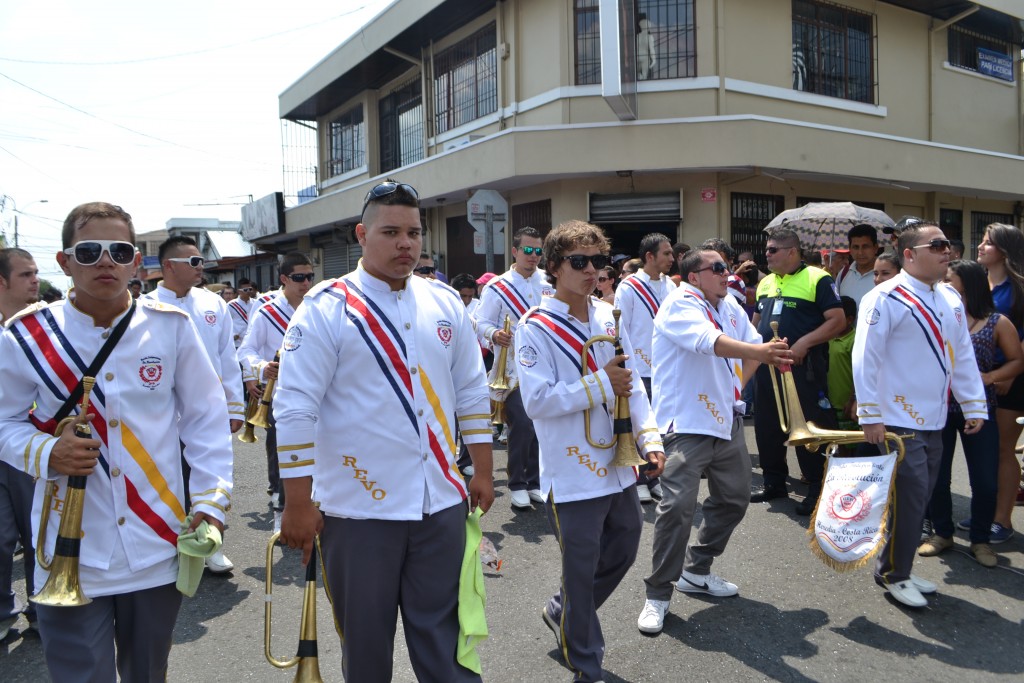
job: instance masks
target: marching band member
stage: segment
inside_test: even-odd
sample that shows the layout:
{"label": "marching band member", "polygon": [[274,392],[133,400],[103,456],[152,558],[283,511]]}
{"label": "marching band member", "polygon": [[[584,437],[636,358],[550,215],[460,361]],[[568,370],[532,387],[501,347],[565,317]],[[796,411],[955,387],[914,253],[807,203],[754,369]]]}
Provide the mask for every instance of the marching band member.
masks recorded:
{"label": "marching band member", "polygon": [[[198,286],[202,282],[204,261],[193,238],[186,236],[171,236],[158,247],[158,255],[163,279],[154,290],[142,297],[176,306],[187,313],[195,325],[214,369],[221,381],[228,411],[231,432],[235,433],[242,427],[245,410],[242,394],[241,374],[232,339],[233,328],[228,313],[228,306],[221,296]],[[235,567],[220,548],[205,560],[207,568],[217,574],[230,572]],[[187,502],[189,489],[188,469],[185,465],[185,489]]]}
{"label": "marching band member", "polygon": [[942,454],[941,433],[946,421],[950,391],[962,408],[965,421],[964,434],[978,433],[988,415],[986,399],[961,301],[955,290],[943,283],[949,262],[950,242],[935,223],[919,222],[903,230],[898,239],[898,249],[904,270],[866,294],[862,300],[852,357],[858,417],[868,443],[885,448],[884,431],[911,435],[904,440],[906,452],[896,471],[887,539],[875,565],[875,580],[899,602],[912,607],[925,607],[928,601],[921,595],[937,592],[937,585],[911,574],[927,503],[937,480]]}
{"label": "marching band member", "polygon": [[[46,479],[57,481],[46,534],[45,554],[53,558],[69,475],[86,476],[79,567],[81,589],[93,602],[76,607],[37,606],[44,656],[53,681],[143,681],[164,680],[181,596],[175,586],[178,570],[176,543],[185,516],[180,443],[191,469],[193,530],[204,520],[221,530],[232,487],[232,455],[226,405],[209,397],[222,395],[222,388],[193,324],[182,310],[151,300],[133,301],[126,284],[142,260],[134,246],[135,235],[130,216],[119,207],[100,202],[77,206],[65,219],[57,262],[75,284],[66,300],[30,309],[14,319],[0,340],[0,454],[6,462],[38,478],[32,524],[39,528]],[[89,410],[93,438],[78,437],[72,427],[55,434],[55,417],[99,355],[101,360]],[[36,566],[36,586],[43,586],[49,573]]]}
{"label": "marching band member", "polygon": [[584,411],[590,411],[591,438],[601,443],[611,443],[613,422],[610,416],[617,396],[627,397],[638,443],[657,476],[665,465],[661,440],[642,384],[633,380],[638,376],[628,337],[620,339],[626,355],[615,356],[611,344],[593,344],[585,377],[581,377],[580,356],[586,340],[595,335],[614,335],[615,325],[611,305],[591,297],[599,270],[609,263],[609,242],[598,227],[579,221],[568,221],[550,232],[543,244],[548,276],[557,289],[554,297],[546,297],[522,319],[516,333],[516,353],[523,404],[530,419],[535,422],[540,444],[540,485],[550,524],[562,551],[562,587],[542,609],[543,622],[554,632],[561,653],[574,673],[573,681],[600,682],[605,645],[596,612],[618,585],[636,558],[643,522],[632,468],[611,466],[615,449],[590,448],[584,428]]}
{"label": "marching band member", "polygon": [[[33,594],[34,540],[31,528],[31,512],[35,486],[32,477],[0,460],[0,641],[5,638],[21,613],[25,615],[31,629],[36,627],[35,605],[30,602],[24,606],[20,605],[12,586],[12,578],[15,548],[20,538],[25,569],[26,591],[29,597]],[[25,308],[38,300],[39,284],[38,269],[31,253],[19,248],[0,249],[0,325]]]}
{"label": "marching band member", "polygon": [[[715,250],[693,250],[680,263],[681,287],[667,297],[654,320],[653,408],[664,440],[667,458],[662,483],[665,493],[658,506],[654,530],[652,572],[645,580],[647,599],[637,622],[640,632],[660,633],[675,584],[678,591],[722,597],[737,595],[738,587],[709,571],[714,558],[722,554],[732,533],[742,519],[749,504],[750,462],[743,431],[744,403],[741,398],[742,387],[760,362],[790,361],[785,342],[764,343],[740,304],[728,294],[729,267]],[[703,516],[696,542],[687,546],[703,473],[707,475],[710,494],[702,506]],[[740,368],[740,358],[748,362]]]}
{"label": "marching band member", "polygon": [[[677,286],[668,276],[674,262],[672,245],[668,237],[659,233],[650,233],[642,238],[639,249],[639,254],[644,263],[642,268],[622,281],[615,292],[614,307],[622,312],[620,322],[633,345],[637,368],[647,394],[651,397],[652,353],[652,342],[654,330],[654,319],[662,302]],[[653,494],[660,499],[662,492],[657,479],[650,480],[645,472],[638,472],[637,492],[641,502],[651,502]]]}
{"label": "marching band member", "polygon": [[[466,520],[469,507],[487,510],[493,501],[489,400],[479,346],[461,299],[447,284],[412,276],[423,239],[416,190],[407,185],[388,180],[374,187],[366,196],[361,223],[354,229],[364,254],[355,272],[317,286],[297,312],[285,338],[279,388],[275,398],[282,479],[288,492],[281,539],[309,559],[315,535],[321,533],[325,576],[342,638],[343,672],[345,680],[372,683],[391,680],[397,615],[400,608],[409,652],[416,680],[430,682],[480,681],[480,676],[457,663],[459,574],[466,547]],[[455,416],[472,456],[475,472],[468,487],[455,466]],[[320,510],[310,501],[314,485]]]}
{"label": "marching band member", "polygon": [[[539,488],[538,460],[539,456],[537,437],[533,423],[526,414],[518,384],[512,333],[506,333],[503,328],[506,315],[515,323],[531,308],[554,293],[542,270],[538,268],[542,255],[542,243],[539,231],[526,226],[514,234],[512,252],[514,263],[508,271],[492,279],[482,290],[480,304],[475,313],[478,335],[483,343],[492,345],[496,357],[499,347],[508,347],[506,375],[510,390],[505,393],[504,401],[508,433],[508,483],[512,507],[523,509],[533,508],[531,502],[544,503]],[[492,367],[492,374],[498,370],[496,362]]]}
{"label": "marching band member", "polygon": [[[281,348],[290,321],[301,304],[306,293],[311,289],[314,276],[311,262],[304,254],[291,252],[282,257],[279,267],[280,294],[268,297],[256,310],[238,353],[242,368],[242,379],[249,394],[257,398],[262,397],[262,385],[277,377],[278,365],[275,356]],[[275,514],[274,529],[279,531],[281,516],[285,500],[285,491],[280,485],[277,440],[273,404],[268,413],[265,444],[268,474],[268,488]]]}
{"label": "marching band member", "polygon": [[240,347],[248,327],[252,315],[259,305],[256,296],[256,289],[254,283],[247,278],[238,279],[237,290],[238,296],[227,303],[229,313],[232,323],[234,344],[236,348]]}

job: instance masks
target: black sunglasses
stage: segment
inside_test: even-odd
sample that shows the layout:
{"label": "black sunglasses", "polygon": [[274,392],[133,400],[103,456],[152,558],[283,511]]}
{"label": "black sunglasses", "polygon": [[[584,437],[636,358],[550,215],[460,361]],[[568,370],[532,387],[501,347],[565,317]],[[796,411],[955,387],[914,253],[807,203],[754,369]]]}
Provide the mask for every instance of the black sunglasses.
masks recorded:
{"label": "black sunglasses", "polygon": [[692,271],[697,273],[710,270],[716,275],[722,275],[729,272],[729,268],[726,263],[719,261],[708,266]]}
{"label": "black sunglasses", "polygon": [[796,247],[782,247],[772,246],[765,249],[766,253],[775,255],[774,254],[783,249],[791,249]]}
{"label": "black sunglasses", "polygon": [[524,246],[520,248],[522,252],[526,255],[534,255],[541,256],[543,251],[541,247]]}
{"label": "black sunglasses", "polygon": [[576,255],[562,256],[560,261],[568,261],[573,270],[581,270],[585,269],[588,263],[592,264],[596,270],[600,270],[610,264],[610,256],[603,254],[588,255]]}
{"label": "black sunglasses", "polygon": [[418,274],[432,274],[436,272],[436,268],[433,266],[421,266],[414,269],[414,272]]}
{"label": "black sunglasses", "polygon": [[306,273],[304,274],[294,273],[286,276],[296,283],[301,283],[304,281],[312,282],[315,276],[314,273]]}
{"label": "black sunglasses", "polygon": [[951,242],[949,239],[937,238],[931,240],[927,243],[913,246],[912,249],[929,248],[932,252],[941,253],[951,248]]}
{"label": "black sunglasses", "polygon": [[73,247],[62,250],[65,255],[72,256],[79,265],[86,266],[92,266],[99,262],[104,252],[108,253],[114,263],[120,265],[127,265],[133,262],[136,252],[135,245],[129,242],[110,240],[89,240],[76,243]]}
{"label": "black sunglasses", "polygon": [[372,188],[367,194],[364,199],[362,213],[365,213],[365,209],[371,202],[396,192],[400,188],[415,199],[418,199],[418,193],[411,185],[389,181],[385,181]]}

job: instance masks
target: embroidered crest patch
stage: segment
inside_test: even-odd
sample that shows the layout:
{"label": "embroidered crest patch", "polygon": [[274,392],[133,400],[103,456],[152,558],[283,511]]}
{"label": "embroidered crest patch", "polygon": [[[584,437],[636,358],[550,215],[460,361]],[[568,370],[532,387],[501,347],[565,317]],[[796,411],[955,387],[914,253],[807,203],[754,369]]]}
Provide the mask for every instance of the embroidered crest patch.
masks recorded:
{"label": "embroidered crest patch", "polygon": [[529,345],[526,345],[519,349],[517,356],[520,364],[524,367],[532,367],[537,364],[538,354],[535,348]]}
{"label": "embroidered crest patch", "polygon": [[161,358],[151,356],[142,358],[139,370],[139,375],[142,382],[143,386],[151,390],[155,390],[159,385],[162,378],[163,371]]}
{"label": "embroidered crest patch", "polygon": [[215,312],[211,310],[204,312],[204,318],[207,323],[212,326],[216,324],[217,320],[217,316]]}
{"label": "embroidered crest patch", "polygon": [[296,327],[292,327],[288,329],[283,341],[283,348],[285,352],[297,350],[301,346],[302,340],[302,333],[300,329]]}
{"label": "embroidered crest patch", "polygon": [[446,348],[451,346],[453,335],[453,326],[451,322],[443,319],[437,322],[437,334],[439,339]]}
{"label": "embroidered crest patch", "polygon": [[880,315],[879,311],[875,308],[873,308],[867,312],[866,319],[867,324],[872,325],[876,324],[879,321]]}

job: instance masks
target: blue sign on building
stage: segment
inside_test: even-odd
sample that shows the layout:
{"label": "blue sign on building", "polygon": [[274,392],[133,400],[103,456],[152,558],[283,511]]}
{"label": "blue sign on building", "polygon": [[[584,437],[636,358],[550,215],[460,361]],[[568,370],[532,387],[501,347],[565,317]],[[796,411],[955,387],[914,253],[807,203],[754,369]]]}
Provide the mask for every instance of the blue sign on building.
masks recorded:
{"label": "blue sign on building", "polygon": [[149,255],[143,257],[143,261],[142,266],[147,269],[159,269],[160,267],[158,256],[147,256]]}
{"label": "blue sign on building", "polygon": [[1014,80],[1013,67],[1013,60],[1009,55],[988,49],[979,47],[977,48],[978,66],[978,71],[983,74],[1003,80],[1013,82]]}

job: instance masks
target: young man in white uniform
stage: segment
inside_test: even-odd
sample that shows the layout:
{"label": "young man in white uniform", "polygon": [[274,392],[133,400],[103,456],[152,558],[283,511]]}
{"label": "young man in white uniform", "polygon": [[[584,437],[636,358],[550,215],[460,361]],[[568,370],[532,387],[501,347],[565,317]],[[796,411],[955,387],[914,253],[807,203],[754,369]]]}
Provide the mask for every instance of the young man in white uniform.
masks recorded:
{"label": "young man in white uniform", "polygon": [[229,314],[232,322],[233,332],[233,338],[236,349],[240,346],[246,332],[253,313],[259,305],[256,298],[256,289],[254,283],[247,278],[241,278],[238,282],[237,292],[238,296],[227,303]]}
{"label": "young man in white uniform", "polygon": [[937,586],[911,573],[926,507],[938,476],[942,452],[941,433],[946,421],[950,392],[963,408],[966,435],[978,432],[988,416],[986,398],[970,337],[964,307],[955,289],[943,283],[948,268],[950,243],[936,224],[921,222],[904,229],[897,240],[903,271],[870,291],[862,299],[852,358],[858,417],[868,443],[887,453],[896,446],[883,443],[885,431],[913,435],[904,440],[906,455],[896,469],[888,537],[875,565],[875,580],[899,602],[912,607],[925,607],[928,601],[921,595],[937,592]]}
{"label": "young man in white uniform", "polygon": [[[130,216],[119,207],[100,202],[77,206],[65,220],[58,263],[75,284],[67,299],[14,318],[0,340],[0,455],[6,462],[38,478],[33,513],[33,526],[40,525],[46,480],[56,481],[43,553],[53,559],[69,476],[86,477],[79,556],[79,583],[90,604],[72,607],[37,606],[43,653],[54,681],[164,681],[181,595],[175,585],[178,572],[177,539],[185,519],[180,441],[191,469],[193,530],[204,520],[221,530],[232,487],[232,454],[225,401],[210,399],[224,392],[193,324],[182,310],[149,299],[133,301],[126,284],[140,263]],[[55,435],[57,413],[69,397],[78,411],[74,390],[109,338],[117,342],[96,372],[89,410],[91,438],[78,437],[71,426]],[[49,573],[36,566],[36,587],[44,586]]]}
{"label": "young man in white uniform", "polygon": [[[409,653],[417,681],[443,683],[480,680],[480,676],[457,662],[459,574],[466,548],[466,514],[478,505],[486,511],[493,501],[489,400],[479,346],[459,294],[441,282],[412,276],[423,241],[416,190],[391,180],[374,187],[367,196],[361,222],[354,230],[364,253],[356,271],[317,286],[296,313],[285,340],[275,409],[278,421],[281,474],[287,493],[281,539],[291,547],[304,549],[304,561],[308,561],[315,536],[319,532],[335,618],[342,632],[343,675],[347,681],[391,681],[397,616],[400,609]],[[473,460],[474,474],[467,487],[455,464],[455,419]],[[319,510],[311,499],[314,487]]]}
{"label": "young man in white uniform", "polygon": [[[602,667],[605,644],[596,612],[614,591],[636,558],[642,523],[633,467],[611,465],[614,455],[613,417],[617,397],[628,397],[632,431],[616,436],[637,442],[642,458],[650,463],[652,477],[660,474],[665,462],[661,439],[637,370],[628,336],[620,337],[624,355],[617,355],[611,343],[592,344],[585,369],[580,366],[584,343],[595,335],[615,336],[615,324],[611,305],[592,297],[599,271],[608,264],[609,243],[599,227],[580,221],[568,221],[551,231],[544,242],[547,271],[557,291],[524,317],[516,332],[517,359],[523,401],[527,414],[535,423],[540,445],[540,486],[551,526],[562,553],[561,587],[542,609],[542,620],[555,634],[559,648],[576,681],[594,683],[603,680]],[[590,415],[590,435],[585,434],[585,413]],[[591,446],[589,441],[610,446],[606,449]]]}
{"label": "young man in white uniform", "polygon": [[[664,441],[667,458],[661,481],[665,493],[658,505],[654,531],[652,573],[645,579],[647,599],[638,620],[638,630],[647,633],[661,632],[673,589],[719,597],[736,595],[737,586],[710,572],[712,561],[723,553],[731,534],[742,519],[749,503],[750,461],[744,438],[742,388],[759,363],[790,360],[785,342],[764,342],[735,298],[728,295],[729,267],[716,250],[693,250],[680,263],[681,285],[665,300],[654,322],[653,406]],[[702,506],[703,518],[694,544],[688,545],[701,479],[706,472],[710,494]]]}

